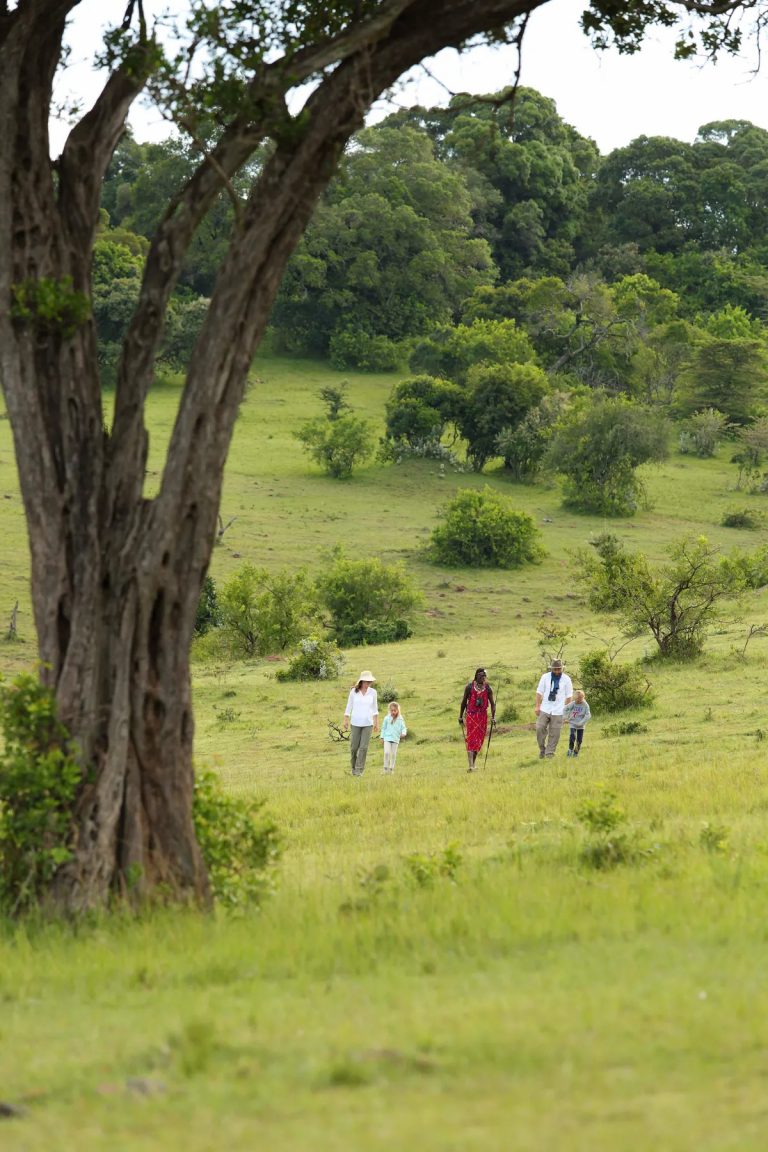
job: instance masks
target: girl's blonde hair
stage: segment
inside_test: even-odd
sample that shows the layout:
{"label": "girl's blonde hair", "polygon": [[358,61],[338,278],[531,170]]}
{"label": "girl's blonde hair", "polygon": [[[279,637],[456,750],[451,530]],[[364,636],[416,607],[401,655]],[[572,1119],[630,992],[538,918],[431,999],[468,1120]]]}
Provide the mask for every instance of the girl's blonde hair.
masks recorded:
{"label": "girl's blonde hair", "polygon": [[403,713],[400,706],[398,701],[390,701],[388,707],[388,711],[393,705],[397,708],[398,714],[403,720],[405,724]]}
{"label": "girl's blonde hair", "polygon": [[581,689],[576,689],[574,692],[574,700],[579,696],[585,699],[586,699],[585,694],[585,692]]}

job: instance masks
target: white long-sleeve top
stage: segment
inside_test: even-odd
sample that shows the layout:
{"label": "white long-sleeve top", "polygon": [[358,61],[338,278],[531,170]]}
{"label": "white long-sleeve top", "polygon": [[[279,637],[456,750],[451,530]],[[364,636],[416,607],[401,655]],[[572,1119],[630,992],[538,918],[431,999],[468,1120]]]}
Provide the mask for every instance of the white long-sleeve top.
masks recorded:
{"label": "white long-sleeve top", "polygon": [[351,725],[361,727],[372,726],[374,722],[374,717],[378,717],[378,711],[377,692],[369,686],[365,693],[353,689],[350,693],[344,715],[349,718]]}

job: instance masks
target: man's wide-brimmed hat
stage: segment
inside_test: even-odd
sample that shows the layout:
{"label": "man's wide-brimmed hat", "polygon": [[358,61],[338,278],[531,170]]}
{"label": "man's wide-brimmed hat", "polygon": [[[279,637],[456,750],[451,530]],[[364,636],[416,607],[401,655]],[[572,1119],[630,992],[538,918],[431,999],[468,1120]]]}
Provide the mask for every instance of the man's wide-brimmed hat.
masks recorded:
{"label": "man's wide-brimmed hat", "polygon": [[552,660],[550,664],[550,669],[555,669],[559,668],[561,669],[565,666],[561,659],[557,658]]}
{"label": "man's wide-brimmed hat", "polygon": [[360,675],[358,679],[358,683],[362,681],[372,683],[376,682],[376,679],[370,670],[364,670]]}

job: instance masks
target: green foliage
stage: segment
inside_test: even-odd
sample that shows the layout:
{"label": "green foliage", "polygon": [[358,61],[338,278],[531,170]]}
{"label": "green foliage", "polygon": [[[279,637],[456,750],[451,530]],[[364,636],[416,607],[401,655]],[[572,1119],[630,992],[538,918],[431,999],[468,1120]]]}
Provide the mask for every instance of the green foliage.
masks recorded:
{"label": "green foliage", "polygon": [[58,280],[47,277],[36,279],[31,278],[12,286],[11,316],[15,321],[30,325],[42,332],[58,333],[65,338],[72,335],[91,315],[91,303],[86,295],[74,290],[72,279],[68,276]]}
{"label": "green foliage", "polygon": [[276,824],[263,813],[265,801],[248,796],[235,796],[227,793],[215,773],[208,771],[196,775],[193,799],[193,816],[196,835],[208,873],[213,896],[218,903],[229,909],[244,909],[260,904],[273,886],[274,867],[280,855],[281,843]]}
{"label": "green foliage", "polygon": [[681,454],[694,454],[700,457],[705,458],[714,456],[720,441],[729,428],[727,417],[716,409],[708,408],[693,414],[684,425],[679,438],[679,447]]}
{"label": "green foliage", "polygon": [[356,465],[368,459],[373,454],[374,442],[370,422],[348,413],[330,419],[319,418],[305,423],[295,434],[310,457],[323,467],[328,474],[337,479],[346,479],[350,477]]}
{"label": "green foliage", "polygon": [[463,860],[457,845],[451,844],[439,853],[426,854],[422,853],[414,853],[405,857],[405,864],[412,877],[418,886],[422,888],[431,888],[440,877],[455,883],[456,877]]}
{"label": "green foliage", "polygon": [[276,678],[280,681],[299,681],[337,679],[345,665],[345,658],[333,641],[315,636],[308,636],[299,641],[298,648],[287,667],[277,671]]}
{"label": "green foliage", "polygon": [[476,471],[480,471],[488,459],[496,453],[500,429],[513,429],[544,396],[548,387],[546,374],[534,363],[511,364],[480,364],[472,366],[467,373],[468,384],[464,403],[460,409],[458,424],[461,433],[467,442],[467,454]]}
{"label": "green foliage", "polygon": [[316,211],[297,252],[290,262],[272,315],[278,338],[287,349],[331,355],[335,367],[383,370],[396,367],[401,357],[400,346],[404,339],[425,334],[439,324],[449,322],[464,298],[479,284],[492,282],[496,275],[488,245],[475,228],[466,172],[435,159],[433,142],[422,128],[379,125],[361,130],[343,161],[339,172]]}
{"label": "green foliage", "polygon": [[195,636],[203,636],[211,629],[220,626],[221,618],[215,581],[209,573],[204,579],[198,603],[194,629]]}
{"label": "green foliage", "polygon": [[74,802],[82,776],[68,733],[57,718],[54,694],[33,675],[22,673],[0,691],[0,726],[3,736],[3,748],[0,754],[0,908],[11,915],[26,910],[43,899],[58,868],[71,858],[70,843]]}
{"label": "green foliage", "polygon": [[526,563],[538,563],[545,553],[539,542],[540,533],[533,519],[526,513],[516,511],[510,500],[486,486],[483,490],[461,489],[441,512],[441,522],[433,531],[431,537],[431,554],[436,563],[452,566],[514,568]]}
{"label": "green foliage", "polygon": [[431,443],[438,445],[448,423],[456,419],[463,401],[463,390],[446,380],[427,375],[421,375],[402,380],[394,387],[386,404],[386,436],[394,451],[404,443],[412,448]]}
{"label": "green foliage", "polygon": [[603,730],[603,736],[607,738],[612,738],[616,736],[628,736],[644,734],[649,730],[647,725],[639,721],[632,720],[630,721],[618,721],[605,726]]}
{"label": "green foliage", "polygon": [[768,360],[765,341],[754,336],[729,338],[707,335],[693,348],[689,367],[681,379],[680,408],[685,411],[713,408],[718,409],[731,423],[744,424],[754,417],[758,406],[768,392]]}
{"label": "green foliage", "polygon": [[597,555],[582,550],[576,554],[576,576],[587,594],[589,605],[595,611],[616,612],[628,636],[650,635],[656,642],[659,657],[683,660],[692,658],[702,651],[708,630],[721,615],[723,603],[734,600],[748,584],[745,571],[757,558],[738,555],[722,559],[718,548],[709,544],[705,537],[683,539],[668,548],[668,562],[655,570],[643,552],[626,550],[615,536],[605,535],[594,542]]}
{"label": "green foliage", "polygon": [[604,649],[584,653],[579,664],[579,674],[592,710],[596,713],[613,713],[652,704],[653,696],[650,685],[638,665],[617,663]]}
{"label": "green foliage", "polygon": [[472,366],[482,364],[525,364],[535,361],[535,351],[528,334],[511,319],[491,320],[479,319],[468,325],[448,326],[441,327],[429,338],[416,345],[409,359],[410,370],[462,384],[466,382],[469,370]]}
{"label": "green foliage", "polygon": [[644,493],[643,484],[635,472],[638,466],[649,461],[663,459],[667,450],[667,430],[663,418],[657,413],[621,399],[600,399],[585,410],[576,413],[560,427],[551,445],[547,461],[564,476],[564,504],[579,511],[610,516],[630,516],[634,514]]}
{"label": "green foliage", "polygon": [[397,368],[404,356],[398,344],[384,335],[373,335],[352,327],[346,327],[334,331],[329,343],[328,355],[331,366],[339,370],[352,369],[371,372],[391,371]]}
{"label": "green foliage", "polygon": [[273,573],[246,563],[219,589],[218,600],[221,631],[236,655],[250,657],[282,651],[299,640],[315,613],[315,605],[312,586],[303,570],[292,572],[285,569]]}
{"label": "green foliage", "polygon": [[580,858],[587,867],[600,871],[609,870],[621,864],[634,863],[640,855],[636,839],[623,826],[625,822],[625,813],[618,804],[614,793],[606,792],[595,800],[585,800],[576,812],[577,818],[584,826],[589,834],[581,847]]}
{"label": "green foliage", "polygon": [[705,821],[702,825],[699,836],[699,844],[707,853],[721,855],[727,854],[729,847],[729,830],[727,826]]}
{"label": "green foliage", "polygon": [[732,509],[724,513],[721,519],[721,525],[725,527],[752,530],[756,530],[762,525],[763,517],[761,513],[753,509],[745,508],[740,509]]}
{"label": "green foliage", "polygon": [[505,467],[516,481],[532,482],[539,473],[558,427],[565,417],[570,403],[568,395],[562,392],[556,392],[542,398],[539,403],[529,410],[516,426],[503,428],[496,438],[495,453],[503,457]]}
{"label": "green foliage", "polygon": [[350,559],[338,548],[328,568],[318,576],[316,584],[318,598],[330,614],[330,626],[334,637],[341,645],[353,645],[365,643],[379,643],[406,638],[410,633],[409,624],[413,611],[421,600],[402,564],[388,565],[378,558],[362,559]]}

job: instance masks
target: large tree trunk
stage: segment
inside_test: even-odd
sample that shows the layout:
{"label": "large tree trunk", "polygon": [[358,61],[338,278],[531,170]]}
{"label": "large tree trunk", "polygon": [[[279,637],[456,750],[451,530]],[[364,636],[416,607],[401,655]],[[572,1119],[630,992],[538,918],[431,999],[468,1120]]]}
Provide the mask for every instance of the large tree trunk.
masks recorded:
{"label": "large tree trunk", "polygon": [[[346,143],[379,93],[426,55],[537,6],[510,0],[442,0],[439,20],[431,0],[384,0],[374,18],[286,63],[282,92],[267,68],[261,102],[233,118],[214,149],[169,208],[150,249],[139,304],[124,346],[112,430],[104,430],[94,325],[77,314],[79,300],[90,296],[90,269],[101,183],[131,102],[143,85],[139,56],[111,77],[93,109],[74,128],[54,171],[47,154],[51,81],[60,55],[64,21],[79,0],[27,0],[10,13],[0,0],[0,374],[13,432],[31,546],[32,596],[44,677],[56,691],[59,715],[77,744],[84,774],[72,822],[72,858],[56,876],[52,896],[60,908],[76,911],[103,905],[112,890],[160,890],[177,898],[208,900],[207,879],[192,826],[193,740],[189,658],[197,601],[214,542],[224,465],[253,353],[265,328],[282,273]],[[168,303],[190,241],[212,202],[266,134],[275,148],[241,212],[189,370],[158,496],[143,497],[147,442],[143,413]],[[285,90],[330,64],[298,122],[275,110]],[[55,292],[56,307],[41,306],[40,288]]]}

